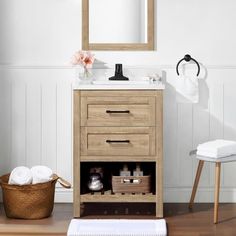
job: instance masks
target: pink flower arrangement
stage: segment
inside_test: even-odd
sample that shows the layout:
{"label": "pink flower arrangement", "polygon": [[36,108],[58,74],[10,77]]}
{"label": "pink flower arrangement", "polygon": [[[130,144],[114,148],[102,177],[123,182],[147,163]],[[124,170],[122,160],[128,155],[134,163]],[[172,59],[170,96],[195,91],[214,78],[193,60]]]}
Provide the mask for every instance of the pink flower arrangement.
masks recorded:
{"label": "pink flower arrangement", "polygon": [[71,63],[74,65],[79,65],[83,67],[86,72],[89,68],[91,68],[93,64],[95,59],[93,54],[91,52],[87,51],[82,51],[82,50],[77,52],[73,55]]}
{"label": "pink flower arrangement", "polygon": [[91,52],[87,51],[81,51],[83,50],[76,52],[73,56],[71,61],[72,65],[79,65],[83,67],[84,69],[83,75],[82,73],[79,73],[78,75],[80,79],[89,79],[92,75],[90,71],[89,73],[89,68],[92,68],[92,66],[94,62],[95,59],[93,54]]}

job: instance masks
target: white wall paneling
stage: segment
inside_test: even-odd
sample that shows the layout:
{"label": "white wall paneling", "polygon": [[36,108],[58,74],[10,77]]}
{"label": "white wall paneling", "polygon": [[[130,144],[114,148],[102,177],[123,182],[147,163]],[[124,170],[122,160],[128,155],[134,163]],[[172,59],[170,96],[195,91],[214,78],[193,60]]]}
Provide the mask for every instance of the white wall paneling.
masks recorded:
{"label": "white wall paneling", "polygon": [[27,143],[26,148],[26,161],[27,159],[26,165],[31,166],[36,165],[41,162],[42,150],[42,139],[41,135],[42,129],[42,86],[40,81],[29,80],[27,83],[26,88],[27,93],[26,94],[26,118],[27,122],[26,133],[26,139]]}
{"label": "white wall paneling", "polygon": [[[74,73],[72,70],[23,69],[4,69],[0,70],[1,106],[1,140],[0,149],[1,161],[0,168],[1,174],[7,173],[13,168],[20,165],[25,165],[29,167],[40,164],[49,166],[57,174],[72,182],[72,92],[72,84]],[[65,191],[59,190],[59,196],[65,196]]]}
{"label": "white wall paneling", "polygon": [[[72,85],[74,81],[74,69],[67,68],[29,67],[3,67],[0,71],[0,88],[1,116],[0,151],[1,157],[0,174],[8,173],[14,166],[23,165],[30,166],[40,164],[47,165],[64,178],[72,182]],[[226,68],[208,67],[208,75],[204,87],[200,86],[202,101],[198,104],[177,104],[174,86],[177,79],[174,66],[163,67],[159,66],[139,69],[131,67],[126,70],[133,74],[144,74],[159,73],[162,67],[164,71],[163,75],[167,82],[164,94],[164,171],[165,201],[174,202],[181,202],[188,201],[195,174],[197,163],[194,157],[189,157],[189,151],[195,148],[200,143],[210,139],[221,138],[236,139],[236,126],[235,105],[236,101],[235,86],[236,68]],[[236,201],[236,186],[235,177],[236,163],[223,164],[221,201]],[[196,201],[213,201],[214,173],[214,165],[205,164]],[[72,191],[62,189],[58,184],[56,196],[57,201],[72,201]],[[111,70],[107,70],[106,74],[111,74]],[[190,73],[194,71],[190,68]]]}

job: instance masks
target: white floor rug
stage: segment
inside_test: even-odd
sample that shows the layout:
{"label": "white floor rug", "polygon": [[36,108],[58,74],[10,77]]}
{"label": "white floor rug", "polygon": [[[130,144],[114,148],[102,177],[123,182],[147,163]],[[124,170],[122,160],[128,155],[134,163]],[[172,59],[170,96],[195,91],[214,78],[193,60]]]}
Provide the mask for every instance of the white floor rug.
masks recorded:
{"label": "white floor rug", "polygon": [[94,220],[72,219],[68,231],[67,236],[166,236],[167,232],[166,223],[164,219],[158,220],[102,220]]}

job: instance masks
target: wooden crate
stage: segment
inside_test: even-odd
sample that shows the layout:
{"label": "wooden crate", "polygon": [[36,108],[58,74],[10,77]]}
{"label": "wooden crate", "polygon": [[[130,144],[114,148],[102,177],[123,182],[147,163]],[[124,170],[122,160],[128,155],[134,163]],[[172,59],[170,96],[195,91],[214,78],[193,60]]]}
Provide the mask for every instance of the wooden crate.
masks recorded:
{"label": "wooden crate", "polygon": [[121,176],[112,176],[112,189],[113,193],[150,193],[151,191],[151,176],[149,175],[145,176],[137,176],[139,177],[131,176],[127,177]]}

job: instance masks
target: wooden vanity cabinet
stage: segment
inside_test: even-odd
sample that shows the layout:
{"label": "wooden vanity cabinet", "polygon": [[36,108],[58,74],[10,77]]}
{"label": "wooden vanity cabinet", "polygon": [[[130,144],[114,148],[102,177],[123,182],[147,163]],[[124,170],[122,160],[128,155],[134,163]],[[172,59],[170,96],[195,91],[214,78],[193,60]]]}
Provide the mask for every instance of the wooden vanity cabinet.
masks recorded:
{"label": "wooden vanity cabinet", "polygon": [[[74,90],[74,188],[74,217],[80,217],[80,207],[81,203],[96,202],[131,202],[151,202],[156,204],[156,217],[163,218],[163,181],[162,177],[163,167],[163,105],[162,90]],[[81,183],[81,163],[99,162],[136,162],[155,163],[155,184],[153,193],[143,194],[114,194],[111,190],[100,193],[93,194],[80,192],[81,185],[87,183]],[[121,142],[116,143],[119,139]]]}

